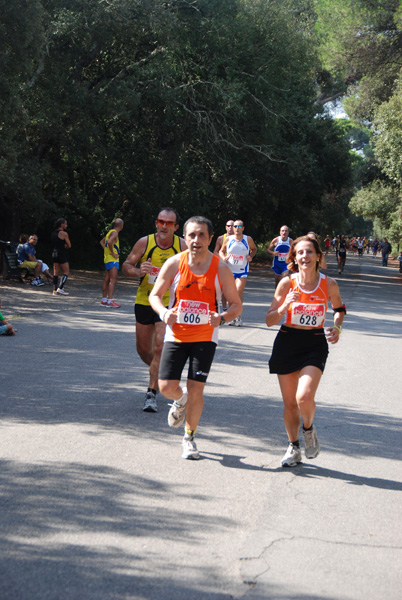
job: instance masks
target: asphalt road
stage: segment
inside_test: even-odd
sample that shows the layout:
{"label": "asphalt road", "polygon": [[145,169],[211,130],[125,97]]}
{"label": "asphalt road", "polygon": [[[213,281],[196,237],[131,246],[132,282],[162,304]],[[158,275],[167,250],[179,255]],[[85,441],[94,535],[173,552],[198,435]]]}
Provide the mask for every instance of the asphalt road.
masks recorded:
{"label": "asphalt road", "polygon": [[269,375],[267,363],[278,326],[268,330],[263,320],[274,291],[272,275],[263,270],[250,276],[245,292],[244,328],[221,328],[221,341],[206,389],[206,401],[197,439],[201,460],[188,462],[181,458],[181,432],[167,428],[167,401],[158,395],[159,413],[151,414],[141,411],[148,373],[135,352],[133,305],[136,283],[120,278],[115,297],[123,306],[116,311],[99,306],[102,275],[87,277],[77,272],[69,282],[70,297],[51,297],[50,286],[39,288],[0,281],[2,312],[19,329],[15,338],[0,337],[1,375],[0,428],[0,599],[5,600],[226,600],[231,599],[400,600],[402,592],[402,460],[401,411],[402,367],[402,275],[394,268],[382,268],[380,258],[348,256],[345,273],[338,277],[331,255],[327,274],[336,276],[348,311],[340,343],[332,348],[317,396],[316,422],[322,454],[294,469],[282,469],[279,464],[287,444],[282,419],[282,404],[276,377]]}

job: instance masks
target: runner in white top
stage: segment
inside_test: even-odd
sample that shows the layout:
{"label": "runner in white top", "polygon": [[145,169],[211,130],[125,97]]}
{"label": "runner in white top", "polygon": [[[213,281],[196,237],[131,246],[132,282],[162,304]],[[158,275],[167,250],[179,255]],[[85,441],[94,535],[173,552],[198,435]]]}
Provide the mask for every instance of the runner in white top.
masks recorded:
{"label": "runner in white top", "polygon": [[[241,220],[234,221],[234,235],[231,235],[226,238],[219,252],[220,258],[229,265],[235,278],[236,287],[243,305],[243,293],[247,280],[249,269],[249,265],[257,251],[255,244],[252,238],[243,234],[244,224]],[[242,326],[243,324],[240,314],[235,320],[229,325]]]}

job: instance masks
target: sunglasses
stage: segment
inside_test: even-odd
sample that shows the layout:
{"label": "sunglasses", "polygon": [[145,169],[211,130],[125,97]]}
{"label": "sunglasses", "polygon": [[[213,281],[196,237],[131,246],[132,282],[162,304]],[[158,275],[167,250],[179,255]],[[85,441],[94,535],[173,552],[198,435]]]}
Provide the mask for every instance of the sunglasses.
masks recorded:
{"label": "sunglasses", "polygon": [[241,228],[244,226],[240,225],[235,225],[232,227],[237,228]]}
{"label": "sunglasses", "polygon": [[234,226],[232,225],[226,225],[226,227],[231,228]]}
{"label": "sunglasses", "polygon": [[156,222],[158,225],[163,226],[169,227],[171,226],[175,226],[176,224],[176,222],[174,221],[168,221],[160,219],[157,219]]}

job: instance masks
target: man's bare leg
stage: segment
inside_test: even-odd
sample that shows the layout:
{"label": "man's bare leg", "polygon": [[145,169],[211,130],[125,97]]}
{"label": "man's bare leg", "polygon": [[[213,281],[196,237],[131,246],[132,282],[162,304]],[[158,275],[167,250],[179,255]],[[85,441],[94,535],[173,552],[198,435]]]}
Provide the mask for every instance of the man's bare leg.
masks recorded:
{"label": "man's bare leg", "polygon": [[149,366],[149,384],[145,398],[143,411],[147,412],[157,412],[157,406],[155,398],[158,388],[158,374],[165,330],[165,323],[158,322],[153,325],[145,325],[138,323],[136,325],[136,339],[137,351],[143,362]]}

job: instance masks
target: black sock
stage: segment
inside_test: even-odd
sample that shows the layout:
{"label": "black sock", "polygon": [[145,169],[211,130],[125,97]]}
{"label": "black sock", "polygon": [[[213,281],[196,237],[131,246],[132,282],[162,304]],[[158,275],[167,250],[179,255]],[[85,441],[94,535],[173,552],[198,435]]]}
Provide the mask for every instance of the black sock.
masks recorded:
{"label": "black sock", "polygon": [[64,286],[67,280],[68,275],[63,275],[61,279],[61,282],[59,288],[62,289],[63,289]]}
{"label": "black sock", "polygon": [[58,284],[59,280],[58,276],[53,276],[53,282],[54,290],[56,291],[58,288]]}
{"label": "black sock", "polygon": [[311,431],[313,427],[313,423],[309,428],[305,428],[303,424],[303,431]]}
{"label": "black sock", "polygon": [[153,388],[148,387],[148,390],[146,391],[151,392],[155,395],[157,394],[157,390],[155,389],[151,389]]}
{"label": "black sock", "polygon": [[297,440],[293,442],[289,442],[294,446],[296,447],[300,447],[300,445],[299,440]]}

